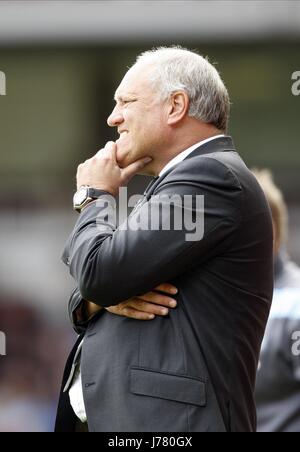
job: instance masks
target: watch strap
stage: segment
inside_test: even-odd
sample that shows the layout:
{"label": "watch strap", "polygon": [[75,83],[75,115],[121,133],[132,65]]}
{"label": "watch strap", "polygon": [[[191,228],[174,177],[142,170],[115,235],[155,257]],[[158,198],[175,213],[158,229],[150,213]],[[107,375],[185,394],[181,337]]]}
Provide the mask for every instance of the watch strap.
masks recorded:
{"label": "watch strap", "polygon": [[111,194],[106,191],[99,189],[97,189],[89,187],[88,190],[88,197],[94,200],[99,198],[99,197],[103,195],[106,195]]}

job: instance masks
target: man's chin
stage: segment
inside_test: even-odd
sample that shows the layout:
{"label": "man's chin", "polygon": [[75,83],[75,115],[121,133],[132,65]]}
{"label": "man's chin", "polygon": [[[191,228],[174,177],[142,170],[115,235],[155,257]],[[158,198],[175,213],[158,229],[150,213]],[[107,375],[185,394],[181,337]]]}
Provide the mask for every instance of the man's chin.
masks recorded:
{"label": "man's chin", "polygon": [[124,168],[127,166],[126,163],[126,158],[122,157],[124,158],[121,158],[117,156],[117,163],[119,167],[123,169]]}
{"label": "man's chin", "polygon": [[132,157],[131,153],[129,152],[127,153],[122,154],[124,155],[117,154],[117,162],[120,168],[124,169],[125,168],[136,161],[136,158]]}
{"label": "man's chin", "polygon": [[130,152],[124,153],[126,152],[119,152],[121,151],[117,152],[117,162],[120,168],[125,168],[131,163],[133,163],[130,160]]}
{"label": "man's chin", "polygon": [[127,159],[122,158],[124,159],[117,159],[118,166],[122,169],[126,168],[128,165],[128,164],[126,160]]}

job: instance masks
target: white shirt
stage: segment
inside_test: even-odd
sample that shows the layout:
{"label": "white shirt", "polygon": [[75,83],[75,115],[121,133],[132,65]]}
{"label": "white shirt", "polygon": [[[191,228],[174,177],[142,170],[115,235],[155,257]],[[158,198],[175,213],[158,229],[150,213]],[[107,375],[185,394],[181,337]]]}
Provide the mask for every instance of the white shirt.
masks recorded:
{"label": "white shirt", "polygon": [[[82,385],[82,380],[80,366],[79,362],[76,367],[72,368],[71,374],[68,383],[67,382],[66,387],[68,386],[70,379],[72,383],[71,389],[70,387],[69,393],[70,403],[76,416],[79,418],[82,423],[86,423],[87,421],[86,409],[85,406]],[[77,357],[81,354],[84,340],[82,340],[78,347],[75,357],[74,361],[76,361]]]}
{"label": "white shirt", "polygon": [[[83,423],[87,422],[87,418],[84,400],[83,394],[81,373],[79,365],[78,366],[76,372],[75,372],[72,385],[69,391],[69,396],[71,405],[76,415]],[[163,168],[159,174],[160,177],[168,170],[182,161],[197,148],[213,140],[224,136],[223,134],[219,134],[219,135],[203,140],[193,145],[187,149],[178,154],[178,155],[168,162],[168,164]],[[83,341],[78,348],[78,352],[82,349]]]}
{"label": "white shirt", "polygon": [[79,365],[75,374],[74,380],[69,392],[69,396],[71,405],[75,414],[79,418],[82,423],[86,423],[87,422],[87,418],[85,405],[84,401],[82,385],[82,381],[80,368]]}

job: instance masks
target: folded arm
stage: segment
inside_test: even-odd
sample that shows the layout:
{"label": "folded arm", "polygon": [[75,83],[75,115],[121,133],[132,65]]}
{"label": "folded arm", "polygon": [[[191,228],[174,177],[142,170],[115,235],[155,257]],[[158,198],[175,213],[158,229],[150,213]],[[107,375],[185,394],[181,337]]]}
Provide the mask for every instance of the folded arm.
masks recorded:
{"label": "folded arm", "polygon": [[[178,289],[171,284],[163,283],[158,286],[152,291],[145,294],[139,297],[134,297],[119,304],[105,309],[112,314],[139,320],[151,320],[155,318],[155,316],[165,316],[169,314],[169,309],[173,309],[177,306],[177,302],[174,296],[178,293]],[[79,334],[83,333],[86,329],[90,320],[96,315],[103,311],[104,308],[91,302],[84,300],[81,295],[78,288],[72,292],[69,304],[69,309],[70,319],[74,329]]]}
{"label": "folded arm", "polygon": [[[167,177],[164,184],[159,186],[155,194],[171,196],[177,194],[183,199],[184,195],[193,196],[193,204],[186,210],[184,204],[175,206],[165,199],[163,211],[169,208],[172,216],[190,214],[199,220],[198,215],[204,215],[204,233],[201,239],[194,241],[187,241],[188,230],[184,227],[177,230],[175,226],[163,231],[162,224],[164,220],[161,211],[160,202],[153,198],[146,202],[119,228],[107,220],[107,209],[99,208],[95,203],[84,210],[77,223],[65,250],[64,261],[69,265],[71,274],[77,283],[83,298],[105,307],[117,305],[123,301],[150,291],[163,281],[170,281],[183,273],[209,259],[220,251],[218,247],[231,236],[237,226],[241,204],[241,189],[234,176],[224,165],[212,158],[202,158],[197,171],[190,176],[191,162],[181,164],[179,170],[173,172],[171,177]],[[159,229],[134,230],[134,226],[148,218],[158,218]],[[199,212],[196,201],[196,195],[204,196],[204,212]],[[184,176],[184,170],[190,175],[187,181]],[[116,208],[111,202],[110,209]]]}

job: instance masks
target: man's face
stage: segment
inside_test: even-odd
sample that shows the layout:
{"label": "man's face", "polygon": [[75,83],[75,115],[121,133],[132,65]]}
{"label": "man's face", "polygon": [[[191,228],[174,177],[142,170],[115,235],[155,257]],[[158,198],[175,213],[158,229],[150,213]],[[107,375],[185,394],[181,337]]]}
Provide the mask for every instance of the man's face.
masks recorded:
{"label": "man's face", "polygon": [[[109,126],[118,128],[119,138],[116,142],[117,144],[117,159],[120,167],[125,167],[140,158],[149,156],[154,159],[163,148],[167,137],[166,130],[166,124],[165,105],[161,100],[156,90],[148,79],[151,69],[149,66],[136,65],[128,71],[118,88],[115,95],[116,105],[112,113],[108,119]],[[148,166],[142,171],[147,173]]]}

